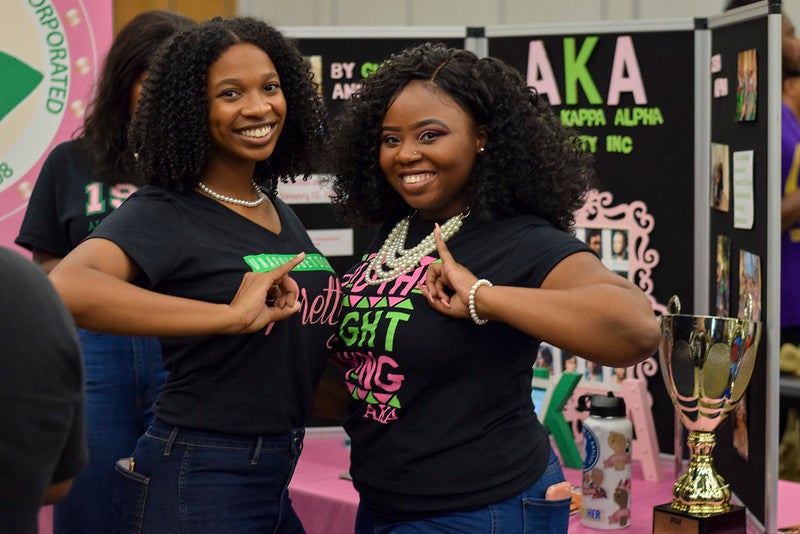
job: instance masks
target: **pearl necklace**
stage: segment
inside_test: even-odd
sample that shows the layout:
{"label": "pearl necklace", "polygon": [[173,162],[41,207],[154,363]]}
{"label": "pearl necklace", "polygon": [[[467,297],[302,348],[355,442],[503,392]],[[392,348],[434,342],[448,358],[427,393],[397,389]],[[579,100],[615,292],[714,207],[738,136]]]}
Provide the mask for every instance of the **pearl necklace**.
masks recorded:
{"label": "pearl necklace", "polygon": [[251,183],[258,198],[257,200],[251,201],[243,200],[217,193],[201,182],[196,183],[199,188],[213,198],[219,201],[251,208],[258,206],[267,200],[267,196],[261,191],[254,180]]}
{"label": "pearl necklace", "polygon": [[[378,285],[393,280],[417,267],[421,259],[436,249],[435,237],[433,231],[428,235],[416,246],[408,250],[404,249],[411,218],[416,214],[415,213],[399,221],[391,231],[377,253],[370,261],[365,279],[368,285]],[[449,218],[440,228],[442,237],[445,242],[459,230],[470,211]]]}

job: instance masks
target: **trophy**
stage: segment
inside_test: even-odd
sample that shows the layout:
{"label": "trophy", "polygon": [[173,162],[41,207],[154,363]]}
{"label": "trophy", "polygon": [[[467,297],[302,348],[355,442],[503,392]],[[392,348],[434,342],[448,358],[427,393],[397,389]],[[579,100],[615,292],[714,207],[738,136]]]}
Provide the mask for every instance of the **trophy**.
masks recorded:
{"label": "trophy", "polygon": [[742,398],[753,372],[762,323],[751,320],[752,298],[748,295],[743,319],[680,314],[680,301],[676,295],[671,298],[661,319],[662,339],[659,348],[660,366],[668,393],[683,424],[689,431],[687,442],[691,455],[688,468],[673,486],[673,502],[654,507],[653,524],[654,534],[679,532],[683,534],[746,533],[745,507],[730,504],[731,493],[728,484],[714,469],[711,454],[715,444],[715,431]]}

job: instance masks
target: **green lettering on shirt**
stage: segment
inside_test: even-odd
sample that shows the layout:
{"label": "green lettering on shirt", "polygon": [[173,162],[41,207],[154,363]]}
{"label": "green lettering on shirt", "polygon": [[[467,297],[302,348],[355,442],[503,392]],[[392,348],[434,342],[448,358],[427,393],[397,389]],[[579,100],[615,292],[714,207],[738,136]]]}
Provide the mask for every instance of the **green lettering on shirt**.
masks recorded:
{"label": "green lettering on shirt", "polygon": [[[252,271],[257,272],[268,272],[282,265],[294,257],[294,254],[259,254],[257,255],[248,255],[243,258]],[[303,261],[291,270],[300,272],[319,271],[325,271],[335,273],[327,258],[320,254],[316,253],[312,254],[307,254]]]}

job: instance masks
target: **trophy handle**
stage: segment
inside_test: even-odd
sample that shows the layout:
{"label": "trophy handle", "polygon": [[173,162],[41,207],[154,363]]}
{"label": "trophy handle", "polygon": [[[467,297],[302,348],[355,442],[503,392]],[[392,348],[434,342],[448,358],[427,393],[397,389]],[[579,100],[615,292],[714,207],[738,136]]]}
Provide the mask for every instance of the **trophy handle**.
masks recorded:
{"label": "trophy handle", "polygon": [[676,294],[670,297],[667,306],[667,313],[673,315],[679,315],[680,313],[681,306],[679,298]]}

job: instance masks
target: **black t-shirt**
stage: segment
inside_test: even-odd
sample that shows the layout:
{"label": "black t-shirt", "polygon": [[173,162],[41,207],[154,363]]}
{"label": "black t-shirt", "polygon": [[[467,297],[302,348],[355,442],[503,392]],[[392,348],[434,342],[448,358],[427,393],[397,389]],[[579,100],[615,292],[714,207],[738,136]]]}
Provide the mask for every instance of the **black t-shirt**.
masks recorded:
{"label": "black t-shirt", "polygon": [[[467,318],[453,319],[432,309],[417,287],[424,281],[426,266],[438,258],[435,252],[421,261],[422,267],[383,285],[371,286],[364,282],[366,263],[359,263],[344,276],[339,338],[334,345],[335,356],[349,368],[345,375],[351,399],[345,427],[352,440],[351,473],[363,504],[376,513],[393,519],[411,519],[480,507],[513,496],[531,486],[547,466],[549,439],[536,417],[530,397],[532,372],[538,341],[505,324],[490,322],[480,327]],[[456,260],[478,276],[497,284],[538,288],[553,267],[570,254],[590,250],[574,237],[533,216],[520,216],[488,224],[466,219],[463,226],[446,244]],[[432,230],[432,223],[413,218],[408,234],[407,247],[413,246]],[[390,228],[384,228],[368,249],[367,260],[380,247]]]}
{"label": "black t-shirt", "polygon": [[30,250],[37,248],[63,258],[75,247],[108,215],[137,189],[132,184],[120,184],[109,186],[94,178],[89,162],[73,140],[57,145],[48,156],[44,163],[31,196],[16,243]]}
{"label": "black t-shirt", "polygon": [[8,249],[0,247],[0,380],[0,510],[0,528],[3,532],[36,533],[37,515],[49,485],[73,478],[87,461],[84,415],[83,372],[81,353],[73,321],[55,290],[37,266]]}
{"label": "black t-shirt", "polygon": [[142,269],[143,276],[137,283],[160,293],[225,304],[232,300],[246,271],[269,269],[304,250],[307,259],[290,274],[300,287],[301,311],[256,333],[241,335],[216,335],[161,338],[165,368],[169,372],[166,384],[154,407],[156,415],[168,424],[221,432],[243,434],[278,434],[304,425],[310,415],[313,394],[329,353],[325,343],[334,330],[340,297],[339,281],[329,264],[314,246],[294,212],[278,199],[272,198],[281,220],[283,230],[277,235],[245,218],[221,204],[194,191],[181,194],[150,186],[140,189],[102,223],[89,238],[107,238],[122,248]]}

